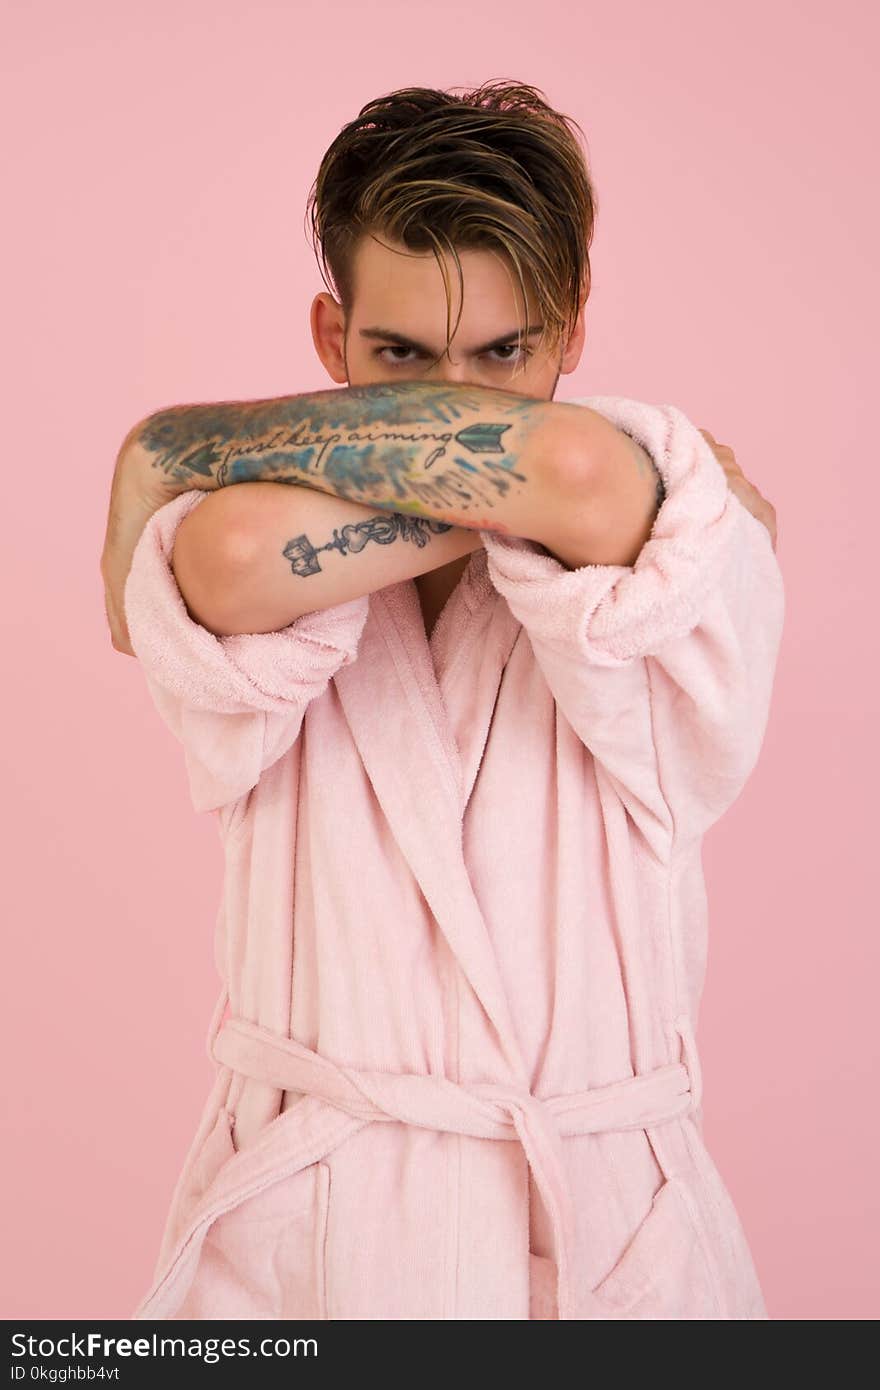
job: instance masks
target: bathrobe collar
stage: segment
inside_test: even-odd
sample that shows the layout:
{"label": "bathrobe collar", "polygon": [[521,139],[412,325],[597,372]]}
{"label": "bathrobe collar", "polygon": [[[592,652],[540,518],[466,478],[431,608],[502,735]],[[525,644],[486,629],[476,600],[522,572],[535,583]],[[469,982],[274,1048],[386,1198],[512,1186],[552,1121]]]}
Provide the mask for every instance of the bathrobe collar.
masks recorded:
{"label": "bathrobe collar", "polygon": [[[481,761],[505,665],[521,627],[490,581],[484,548],[475,550],[427,640],[415,582],[409,579],[372,593],[356,662],[337,671],[333,679],[345,715],[376,796],[452,952],[492,1024],[500,1055],[493,1080],[529,1082],[489,930],[468,873],[462,845],[462,824]],[[457,720],[459,743],[450,713],[458,671],[478,664],[482,672],[464,719]],[[478,640],[483,647],[477,663],[469,646]]]}

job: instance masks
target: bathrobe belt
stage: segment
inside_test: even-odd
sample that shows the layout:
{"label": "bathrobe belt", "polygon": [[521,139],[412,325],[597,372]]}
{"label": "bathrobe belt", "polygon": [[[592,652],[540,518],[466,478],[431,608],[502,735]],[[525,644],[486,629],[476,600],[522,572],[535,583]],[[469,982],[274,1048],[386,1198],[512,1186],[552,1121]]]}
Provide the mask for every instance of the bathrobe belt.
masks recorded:
{"label": "bathrobe belt", "polygon": [[550,1219],[556,1256],[558,1318],[579,1317],[572,1284],[571,1245],[575,1228],[572,1193],[566,1173],[562,1142],[564,1136],[645,1127],[675,1118],[700,1104],[699,1065],[689,1022],[684,1016],[675,1021],[683,1043],[683,1060],[603,1086],[540,1098],[517,1084],[489,1082],[457,1083],[439,1075],[362,1069],[341,1065],[292,1039],[283,1037],[235,1016],[221,1026],[213,1041],[212,1056],[224,1066],[282,1089],[314,1095],[352,1115],[371,1121],[393,1121],[480,1138],[520,1141]]}

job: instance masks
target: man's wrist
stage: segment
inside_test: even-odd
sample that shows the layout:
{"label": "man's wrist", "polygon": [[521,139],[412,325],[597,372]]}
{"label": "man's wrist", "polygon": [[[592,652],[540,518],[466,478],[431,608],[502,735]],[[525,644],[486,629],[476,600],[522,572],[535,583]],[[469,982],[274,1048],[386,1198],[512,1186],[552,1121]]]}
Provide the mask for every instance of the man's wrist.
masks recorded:
{"label": "man's wrist", "polygon": [[213,491],[221,487],[211,445],[199,440],[190,442],[181,448],[180,429],[174,418],[175,411],[185,411],[187,407],[172,407],[147,416],[129,432],[120,452],[125,466],[137,481],[143,493],[160,501],[169,501],[182,492],[193,490]]}

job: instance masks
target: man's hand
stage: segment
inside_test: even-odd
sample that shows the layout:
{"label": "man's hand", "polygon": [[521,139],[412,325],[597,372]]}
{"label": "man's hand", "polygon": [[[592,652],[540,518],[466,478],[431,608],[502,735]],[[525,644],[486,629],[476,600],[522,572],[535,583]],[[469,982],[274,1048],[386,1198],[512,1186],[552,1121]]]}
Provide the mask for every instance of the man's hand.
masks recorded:
{"label": "man's hand", "polygon": [[105,610],[113,647],[121,653],[135,655],[130,642],[124,611],[124,589],[137,543],[150,516],[175,495],[175,489],[156,480],[156,476],[138,455],[128,436],[119,451],[112,481],[105,538],[99,567],[104,581]]}
{"label": "man's hand", "polygon": [[774,551],[777,543],[777,525],[775,508],[743,474],[730,447],[717,443],[709,431],[701,429],[700,432],[712,450],[725,472],[729,488],[752,515],[756,517],[766,528],[770,535]]}

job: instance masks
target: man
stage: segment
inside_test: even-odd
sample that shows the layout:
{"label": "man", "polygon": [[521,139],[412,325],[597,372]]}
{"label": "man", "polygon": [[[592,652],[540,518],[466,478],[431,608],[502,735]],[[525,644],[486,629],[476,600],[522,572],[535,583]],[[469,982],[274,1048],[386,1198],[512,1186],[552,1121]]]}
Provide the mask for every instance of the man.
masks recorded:
{"label": "man", "polygon": [[316,351],[338,389],[277,400],[185,406],[156,412],[130,431],[118,458],[102,566],[115,645],[138,655],[157,708],[184,747],[194,807],[216,813],[227,862],[216,955],[224,983],[207,1039],[217,1075],[172,1201],[153,1283],[135,1318],[766,1318],[762,1294],[738,1214],[703,1141],[695,1028],[707,948],[701,838],[737,796],[759,756],[785,609],[772,512],[728,454],[675,408],[608,396],[554,403],[559,376],[576,370],[583,347],[594,195],[577,141],[532,88],[488,85],[463,98],[412,88],[369,104],[329,148],[314,188],[315,226],[339,293],[315,296],[310,321]]}

